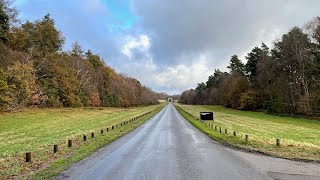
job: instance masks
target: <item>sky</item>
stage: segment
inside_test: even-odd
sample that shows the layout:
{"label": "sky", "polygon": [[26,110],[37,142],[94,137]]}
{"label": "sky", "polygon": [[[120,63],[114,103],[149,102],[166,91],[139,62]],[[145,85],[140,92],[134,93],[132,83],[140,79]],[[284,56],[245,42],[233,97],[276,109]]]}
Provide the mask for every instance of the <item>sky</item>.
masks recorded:
{"label": "sky", "polygon": [[269,0],[265,1],[249,0],[164,0],[15,0],[14,5],[20,12],[20,18],[22,22],[26,20],[32,21],[40,19],[49,12],[57,27],[66,39],[65,50],[69,50],[74,42],[78,42],[84,50],[90,49],[101,56],[107,64],[120,73],[136,78],[144,85],[158,92],[165,92],[169,94],[178,94],[187,89],[195,88],[198,82],[206,82],[209,75],[213,74],[215,68],[225,71],[231,56],[236,54],[245,62],[245,56],[254,46],[260,46],[262,42],[270,46],[285,33],[295,26],[303,27],[305,23],[320,15],[320,0]]}

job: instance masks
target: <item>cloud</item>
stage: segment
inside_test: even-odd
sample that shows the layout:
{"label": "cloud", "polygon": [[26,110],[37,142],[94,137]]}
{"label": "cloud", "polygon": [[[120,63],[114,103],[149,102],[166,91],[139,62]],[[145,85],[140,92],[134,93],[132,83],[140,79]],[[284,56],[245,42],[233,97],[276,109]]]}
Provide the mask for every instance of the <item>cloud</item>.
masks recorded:
{"label": "cloud", "polygon": [[[146,57],[150,58],[149,51],[148,53],[150,46],[149,37],[146,35],[141,35],[137,38],[135,38],[131,36],[126,38],[125,43],[122,47],[121,50],[122,48],[121,52],[125,55],[131,60],[133,57],[133,55],[139,53],[137,52],[145,53],[142,55],[148,56]],[[137,59],[136,57],[135,59]]]}
{"label": "cloud", "polygon": [[113,67],[118,71],[137,78],[145,85],[157,91],[166,91],[172,93],[178,93],[188,88],[195,87],[198,82],[206,81],[208,76],[217,68],[225,70],[231,55],[236,54],[243,58],[254,46],[258,46],[263,42],[270,46],[274,40],[294,26],[300,26],[319,15],[320,0],[303,1],[299,0],[270,0],[266,1],[246,0],[186,0],[182,1],[162,0],[121,0],[117,1],[85,0],[52,1],[42,0],[19,0],[17,5],[21,12],[21,17],[31,20],[38,19],[49,12],[55,20],[57,26],[67,38],[67,49],[74,41],[79,41],[84,49],[91,49],[99,54],[106,60],[107,64]]}
{"label": "cloud", "polygon": [[134,10],[140,18],[140,27],[150,34],[153,40],[152,49],[152,53],[156,56],[155,60],[164,63],[172,63],[174,57],[179,56],[183,54],[196,53],[200,54],[204,51],[223,52],[222,56],[218,59],[212,59],[212,61],[226,61],[228,57],[235,53],[240,53],[252,46],[258,45],[263,41],[271,42],[275,37],[280,35],[293,26],[303,24],[312,17],[318,15],[318,8],[320,5],[320,1],[311,1],[285,0],[281,1],[275,0],[262,1],[248,0],[241,0],[237,1],[231,0],[201,0],[197,1],[193,0],[178,1],[164,0],[133,0],[133,7]]}
{"label": "cloud", "polygon": [[[178,62],[184,62],[183,59],[190,59],[190,62],[182,63],[175,65],[156,64],[150,51],[150,39],[147,35],[141,34],[135,37],[131,36],[123,39],[122,51],[123,55],[114,61],[118,63],[115,66],[118,71],[123,72],[129,72],[139,79],[142,83],[154,88],[155,86],[157,91],[162,92],[166,92],[172,94],[178,93],[186,89],[193,88],[202,79],[207,79],[208,76],[213,73],[214,70],[210,68],[208,58],[209,54],[204,54],[188,56],[181,56],[176,58],[179,58]],[[219,66],[218,64],[215,66]]]}

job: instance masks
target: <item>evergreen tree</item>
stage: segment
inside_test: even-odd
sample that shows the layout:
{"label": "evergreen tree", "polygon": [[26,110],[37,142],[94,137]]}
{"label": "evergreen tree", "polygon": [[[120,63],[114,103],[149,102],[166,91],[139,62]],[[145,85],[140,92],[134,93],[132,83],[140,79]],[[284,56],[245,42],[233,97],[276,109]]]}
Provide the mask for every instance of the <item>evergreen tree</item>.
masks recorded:
{"label": "evergreen tree", "polygon": [[256,47],[246,56],[247,62],[245,66],[245,69],[246,73],[249,77],[249,79],[252,85],[255,85],[256,83],[256,79],[257,65],[259,61],[260,60],[261,60],[262,53],[262,49]]}
{"label": "evergreen tree", "polygon": [[7,34],[9,30],[10,26],[9,25],[9,16],[5,13],[3,9],[3,6],[0,2],[0,41],[6,44],[7,44],[9,40],[8,39]]}
{"label": "evergreen tree", "polygon": [[241,74],[244,74],[245,67],[244,65],[238,57],[237,55],[234,55],[231,57],[230,64],[228,67],[229,68],[231,72],[237,72]]}

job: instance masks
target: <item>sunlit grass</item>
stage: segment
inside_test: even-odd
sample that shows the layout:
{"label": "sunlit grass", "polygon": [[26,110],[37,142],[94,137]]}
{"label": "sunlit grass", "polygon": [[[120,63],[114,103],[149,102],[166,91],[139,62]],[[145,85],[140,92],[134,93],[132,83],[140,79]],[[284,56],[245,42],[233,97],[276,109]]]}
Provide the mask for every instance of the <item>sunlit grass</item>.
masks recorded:
{"label": "sunlit grass", "polygon": [[125,108],[75,108],[53,109],[28,109],[21,112],[7,113],[0,115],[0,158],[27,151],[32,151],[42,146],[58,143],[74,136],[91,131],[95,129],[107,126],[117,122],[127,120],[138,115],[156,108],[160,105],[153,106],[138,107],[123,109]]}
{"label": "sunlit grass", "polygon": [[[283,117],[266,114],[262,112],[252,112],[229,109],[219,106],[204,106],[206,105],[198,106],[176,104],[177,106],[190,113],[194,116],[199,118],[199,112],[204,111],[213,111],[215,118],[213,126],[222,127],[222,133],[217,132],[192,118],[188,117],[198,128],[206,132],[207,134],[215,139],[235,145],[255,150],[264,152],[271,155],[289,158],[316,160],[320,160],[320,121],[309,119],[287,117]],[[281,142],[281,147],[276,147],[275,144],[277,137]],[[244,136],[249,134],[249,143],[244,142]],[[232,132],[237,131],[237,136],[233,137]],[[224,135],[224,129],[228,129],[228,134]]]}
{"label": "sunlit grass", "polygon": [[[20,178],[23,174],[27,175],[31,172],[43,169],[45,173],[38,176],[44,176],[49,177],[58,173],[71,164],[85,157],[99,148],[109,143],[138,126],[161,109],[165,104],[159,104],[159,105],[135,107],[126,109],[122,108],[89,108],[43,109],[29,109],[21,112],[7,113],[0,115],[0,123],[1,127],[0,136],[1,139],[0,144],[0,179],[7,177],[16,177]],[[152,113],[140,118],[136,121],[120,126],[120,122],[127,121],[142,114],[153,111]],[[32,152],[32,163],[25,163],[24,152]],[[59,144],[60,151],[53,155],[53,144]],[[66,144],[68,138],[73,140],[73,148],[68,148]],[[115,130],[111,130],[107,133],[105,128],[118,124],[118,126]],[[86,134],[88,140],[84,142],[82,139],[82,134]],[[93,140],[90,136],[90,132],[95,132],[95,137]],[[104,129],[104,134],[100,135],[100,129]],[[45,168],[49,165],[49,169]],[[55,165],[51,165],[53,162]]]}

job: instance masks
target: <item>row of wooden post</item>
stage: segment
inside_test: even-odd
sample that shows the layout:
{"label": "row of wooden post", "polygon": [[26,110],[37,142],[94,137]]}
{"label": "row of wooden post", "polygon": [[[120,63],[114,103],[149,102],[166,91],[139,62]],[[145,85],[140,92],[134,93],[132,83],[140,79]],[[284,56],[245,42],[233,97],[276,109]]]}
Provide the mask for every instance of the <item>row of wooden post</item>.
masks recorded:
{"label": "row of wooden post", "polygon": [[[201,120],[190,113],[181,108],[180,109],[190,116],[198,120],[199,122],[200,120],[203,124],[205,122]],[[280,139],[276,139],[276,146],[279,147],[280,147]],[[249,135],[245,135],[245,141],[249,141]],[[236,136],[237,133],[235,132],[237,131],[233,131],[233,136]],[[219,128],[219,132],[222,133],[222,130],[220,126]],[[225,134],[227,134],[228,130],[226,128],[225,130]],[[215,126],[215,131],[217,131],[217,126]],[[211,124],[211,128],[213,128],[213,124]],[[209,126],[210,128],[210,123]],[[208,127],[208,124],[207,125]]]}
{"label": "row of wooden post", "polygon": [[[276,139],[276,146],[278,146],[279,148],[280,144],[280,139]],[[249,135],[245,135],[245,141],[249,141]],[[236,136],[237,135],[236,131],[233,131],[233,136]],[[222,133],[222,127],[219,127],[219,132]],[[225,134],[228,134],[228,129],[225,129]],[[217,126],[214,127],[215,131],[217,131]],[[211,128],[213,128],[213,124],[211,124]],[[209,126],[210,128],[210,123]]]}
{"label": "row of wooden post", "polygon": [[[138,116],[128,121],[122,122],[121,121],[120,126],[122,126],[128,124],[130,122],[136,121],[137,119],[150,113],[152,113],[150,112],[152,111],[148,112],[144,114]],[[31,152],[27,152],[25,158],[26,162],[31,162],[32,160],[31,156]],[[54,145],[53,148],[53,153],[57,153],[59,150],[58,145]],[[72,147],[72,140],[69,139],[68,142],[68,147]],[[111,130],[114,130],[116,126],[117,128],[118,126],[118,124],[111,126]],[[87,136],[85,135],[83,135],[83,141],[86,141],[87,140]],[[94,138],[95,136],[94,132],[91,133],[91,138]],[[104,130],[102,128],[101,131],[101,135],[104,134]],[[110,127],[106,128],[106,132],[109,132],[109,128]]]}

